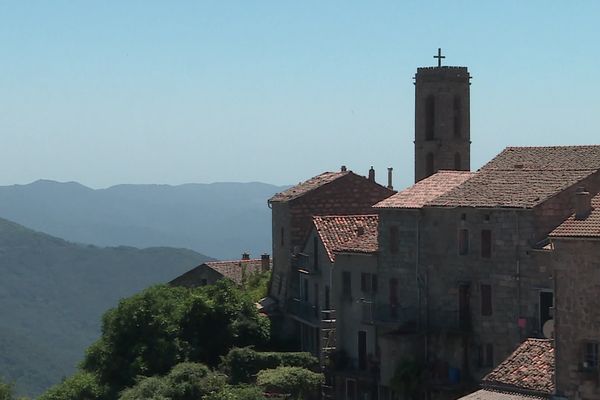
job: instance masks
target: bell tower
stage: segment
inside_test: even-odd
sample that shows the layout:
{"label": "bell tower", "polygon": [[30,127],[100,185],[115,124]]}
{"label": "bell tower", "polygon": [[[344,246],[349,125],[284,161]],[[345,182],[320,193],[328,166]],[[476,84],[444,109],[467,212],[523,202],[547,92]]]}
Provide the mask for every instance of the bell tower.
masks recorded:
{"label": "bell tower", "polygon": [[438,53],[435,57],[438,61],[437,67],[426,67],[418,68],[415,77],[415,183],[433,174],[439,170],[470,170],[470,77],[467,67],[441,66],[444,57],[438,48]]}

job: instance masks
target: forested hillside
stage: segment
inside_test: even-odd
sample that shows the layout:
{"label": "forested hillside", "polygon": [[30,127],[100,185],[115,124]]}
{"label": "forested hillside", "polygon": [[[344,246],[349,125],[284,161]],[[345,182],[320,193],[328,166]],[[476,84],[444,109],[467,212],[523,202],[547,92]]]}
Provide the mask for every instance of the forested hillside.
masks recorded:
{"label": "forested hillside", "polygon": [[84,349],[100,336],[101,315],[109,308],[116,306],[119,299],[133,294],[153,284],[165,282],[210,258],[190,250],[163,247],[142,249],[130,247],[100,247],[72,243],[46,234],[34,231],[4,219],[0,219],[0,329],[0,376],[9,381],[15,381],[18,393],[31,395],[39,393],[65,376],[71,375],[76,365],[83,358]]}

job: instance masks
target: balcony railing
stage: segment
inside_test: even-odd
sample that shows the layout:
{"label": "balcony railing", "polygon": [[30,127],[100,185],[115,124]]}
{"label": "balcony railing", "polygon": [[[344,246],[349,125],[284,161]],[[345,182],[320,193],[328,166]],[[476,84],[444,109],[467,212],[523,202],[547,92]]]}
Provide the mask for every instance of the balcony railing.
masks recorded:
{"label": "balcony railing", "polygon": [[303,300],[297,298],[293,298],[288,304],[288,311],[297,317],[309,322],[314,323],[319,322],[319,310],[313,305]]}
{"label": "balcony railing", "polygon": [[469,313],[461,313],[455,310],[431,310],[423,313],[421,320],[419,317],[419,310],[415,307],[402,307],[399,305],[364,302],[362,305],[362,323],[377,324],[396,325],[405,329],[418,330],[416,329],[434,331],[467,332],[471,330],[471,317]]}
{"label": "balcony railing", "polygon": [[364,323],[373,323],[394,324],[406,326],[416,327],[418,320],[418,310],[415,308],[402,307],[398,305],[389,304],[367,303],[363,303],[362,310],[362,319]]}

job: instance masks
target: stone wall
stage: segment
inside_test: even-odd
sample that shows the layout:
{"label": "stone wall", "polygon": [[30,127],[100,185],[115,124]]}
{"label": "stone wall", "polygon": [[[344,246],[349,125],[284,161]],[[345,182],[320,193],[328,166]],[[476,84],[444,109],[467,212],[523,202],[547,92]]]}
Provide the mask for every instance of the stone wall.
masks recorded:
{"label": "stone wall", "polygon": [[585,359],[584,355],[586,343],[600,343],[600,240],[553,240],[555,246],[554,257],[556,301],[555,310],[556,387],[558,393],[569,398],[600,399],[599,376],[598,367],[592,368],[584,365]]}

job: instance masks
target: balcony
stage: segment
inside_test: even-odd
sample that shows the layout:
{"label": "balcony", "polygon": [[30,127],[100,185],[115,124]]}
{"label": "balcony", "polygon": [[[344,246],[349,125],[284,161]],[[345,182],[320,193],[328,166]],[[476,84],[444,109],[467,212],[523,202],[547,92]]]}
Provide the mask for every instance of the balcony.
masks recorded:
{"label": "balcony", "polygon": [[460,313],[459,311],[437,310],[430,310],[425,321],[423,323],[424,327],[431,332],[439,332],[443,331],[445,332],[466,333],[471,331],[472,326],[471,321],[471,317],[469,313]]}
{"label": "balcony", "polygon": [[415,329],[418,325],[418,311],[416,308],[404,307],[397,305],[388,304],[368,303],[364,302],[362,306],[362,319],[363,323],[372,324],[383,324],[398,325],[407,328]]}
{"label": "balcony", "polygon": [[311,324],[318,325],[320,322],[319,315],[319,310],[313,305],[303,300],[297,298],[293,298],[288,303],[288,312],[296,317],[305,321]]}

